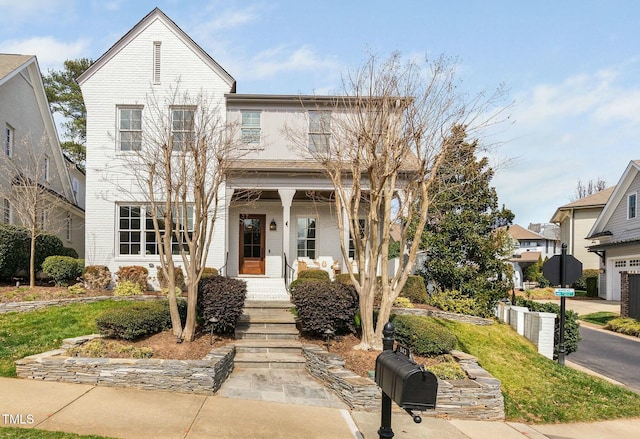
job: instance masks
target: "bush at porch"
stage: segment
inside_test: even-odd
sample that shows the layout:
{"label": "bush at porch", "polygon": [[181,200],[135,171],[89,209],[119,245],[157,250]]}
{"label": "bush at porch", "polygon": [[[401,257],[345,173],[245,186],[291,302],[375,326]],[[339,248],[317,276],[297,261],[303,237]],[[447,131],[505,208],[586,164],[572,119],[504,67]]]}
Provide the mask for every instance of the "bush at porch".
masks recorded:
{"label": "bush at porch", "polygon": [[359,307],[357,294],[353,286],[335,282],[329,283],[317,282],[303,282],[298,284],[292,299],[297,311],[298,318],[302,327],[302,331],[315,336],[324,336],[324,331],[330,328],[337,334],[356,333],[355,317]]}
{"label": "bush at porch", "polygon": [[200,280],[198,287],[198,315],[203,323],[203,326],[210,327],[209,319],[216,318],[218,321],[213,328],[215,332],[233,332],[236,326],[238,320],[242,314],[247,291],[246,282],[242,280],[223,276],[214,276]]}

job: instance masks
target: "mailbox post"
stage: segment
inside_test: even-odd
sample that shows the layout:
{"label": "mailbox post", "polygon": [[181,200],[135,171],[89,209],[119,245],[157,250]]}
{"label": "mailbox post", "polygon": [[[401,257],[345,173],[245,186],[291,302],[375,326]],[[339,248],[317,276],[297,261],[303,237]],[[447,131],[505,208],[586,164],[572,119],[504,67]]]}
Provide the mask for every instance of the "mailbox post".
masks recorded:
{"label": "mailbox post", "polygon": [[413,413],[412,410],[435,409],[437,390],[437,379],[433,373],[427,370],[421,365],[415,364],[407,347],[399,345],[397,350],[393,351],[394,339],[394,328],[392,322],[387,322],[383,329],[383,352],[379,354],[376,360],[375,381],[382,390],[381,424],[378,434],[380,439],[390,438],[394,436],[391,426],[391,418],[392,400],[411,415],[416,423],[421,423],[421,417]]}

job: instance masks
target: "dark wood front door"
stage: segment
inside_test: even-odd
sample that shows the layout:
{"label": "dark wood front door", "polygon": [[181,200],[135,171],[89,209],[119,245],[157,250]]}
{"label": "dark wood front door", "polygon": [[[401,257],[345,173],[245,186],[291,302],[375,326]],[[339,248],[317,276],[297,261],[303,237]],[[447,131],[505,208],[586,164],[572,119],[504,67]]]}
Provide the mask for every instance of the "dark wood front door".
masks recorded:
{"label": "dark wood front door", "polygon": [[239,234],[239,252],[240,256],[239,260],[240,274],[265,274],[265,231],[266,215],[253,215],[247,214],[245,215],[240,215]]}

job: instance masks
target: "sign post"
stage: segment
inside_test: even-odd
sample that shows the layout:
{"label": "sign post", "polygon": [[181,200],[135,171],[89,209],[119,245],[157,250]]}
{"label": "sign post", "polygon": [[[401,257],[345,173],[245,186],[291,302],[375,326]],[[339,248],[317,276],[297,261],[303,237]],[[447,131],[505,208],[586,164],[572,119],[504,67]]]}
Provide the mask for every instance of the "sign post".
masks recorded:
{"label": "sign post", "polygon": [[566,350],[565,347],[565,315],[566,305],[565,301],[566,297],[571,297],[575,296],[575,290],[570,288],[566,288],[568,284],[572,283],[579,279],[582,275],[582,263],[571,255],[567,255],[567,244],[563,242],[562,246],[561,255],[556,255],[543,264],[543,275],[549,280],[552,285],[558,285],[561,287],[555,289],[555,296],[560,296],[560,322],[559,335],[558,358],[558,363],[564,366]]}

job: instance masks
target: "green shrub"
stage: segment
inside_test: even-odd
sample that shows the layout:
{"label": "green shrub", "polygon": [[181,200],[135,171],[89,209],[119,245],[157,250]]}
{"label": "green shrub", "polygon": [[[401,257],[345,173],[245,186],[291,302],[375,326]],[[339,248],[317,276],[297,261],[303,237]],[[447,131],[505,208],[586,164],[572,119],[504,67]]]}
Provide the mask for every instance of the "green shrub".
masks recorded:
{"label": "green shrub", "polygon": [[408,298],[404,297],[400,297],[396,298],[393,304],[393,306],[401,308],[413,308],[414,306],[410,300]]}
{"label": "green shrub", "polygon": [[128,296],[141,295],[144,293],[141,289],[139,284],[131,281],[119,281],[116,286],[113,293],[114,296]]}
{"label": "green shrub", "polygon": [[143,292],[147,291],[148,277],[148,272],[147,268],[140,266],[127,266],[123,267],[119,267],[119,269],[116,273],[118,283],[124,281],[128,281],[136,283],[139,285],[141,291]]}
{"label": "green shrub", "polygon": [[[533,312],[546,312],[556,314],[554,336],[554,358],[557,358],[558,353],[560,329],[560,305],[553,303],[541,303],[529,300],[522,297],[517,297],[516,301],[516,305],[526,307]],[[580,338],[578,316],[576,312],[569,310],[565,310],[565,352],[567,355],[573,352],[577,351],[578,345]]]}
{"label": "green shrub", "polygon": [[412,303],[419,304],[423,304],[427,302],[427,292],[423,276],[414,275],[410,275],[407,280],[400,294],[401,298],[402,297],[408,298]]}
{"label": "green shrub", "polygon": [[435,291],[430,294],[426,303],[444,311],[461,314],[472,315],[481,315],[480,306],[475,298],[467,296],[456,290],[450,290],[446,291]]}
{"label": "green shrub", "polygon": [[444,354],[448,353],[456,347],[457,340],[454,334],[447,328],[437,323],[434,319],[424,316],[402,315],[394,315],[391,320],[395,327],[395,337],[397,341],[404,344],[410,348],[412,352],[424,356],[431,356]]}
{"label": "green shrub", "polygon": [[316,280],[320,281],[331,282],[330,277],[328,272],[324,270],[316,269],[308,269],[302,271],[298,273],[298,279]]}
{"label": "green shrub", "polygon": [[[105,337],[129,340],[134,340],[141,337],[154,334],[162,331],[171,328],[171,321],[168,301],[162,301],[137,303],[128,307],[109,310],[97,317],[96,324],[100,333]],[[178,306],[182,321],[184,321],[186,314],[186,301],[178,301]]]}
{"label": "green shrub", "polygon": [[[29,269],[30,253],[30,232],[25,228],[12,225],[0,224],[0,279],[7,280],[11,280],[17,273],[22,271],[28,273]],[[59,255],[62,251],[63,246],[62,242],[58,237],[48,234],[41,234],[36,239],[35,266],[35,272],[39,271],[43,262],[48,256]]]}
{"label": "green shrub", "polygon": [[[181,267],[175,267],[174,275],[175,283],[175,287],[180,290],[184,290],[185,286],[185,278]],[[161,288],[164,290],[168,288],[168,282],[165,278],[163,269],[160,266],[157,270],[157,278]]]}
{"label": "green shrub", "polygon": [[83,287],[79,285],[81,284],[74,284],[76,285],[69,286],[67,289],[68,292],[75,295],[81,295],[86,293],[86,292]]}
{"label": "green shrub", "polygon": [[618,318],[610,320],[603,328],[616,332],[637,337],[640,337],[640,322],[632,318]]}
{"label": "green shrub", "polygon": [[238,320],[242,314],[247,291],[246,282],[242,280],[223,276],[214,276],[200,280],[198,287],[198,315],[205,325],[211,327],[208,319],[215,318],[219,320],[212,329],[216,332],[234,332]]}
{"label": "green shrub", "polygon": [[52,278],[57,286],[67,285],[71,281],[79,277],[82,273],[84,262],[85,261],[66,256],[49,256],[44,261],[42,265],[43,272]]}
{"label": "green shrub", "polygon": [[90,289],[107,289],[112,281],[111,273],[108,267],[103,265],[90,265],[85,268],[82,276],[85,286]]}
{"label": "green shrub", "polygon": [[596,283],[599,275],[599,270],[595,269],[584,269],[580,278],[575,282],[571,285],[574,289],[583,290],[587,290],[587,279],[594,278],[596,279]]}
{"label": "green shrub", "polygon": [[201,280],[216,276],[220,275],[219,274],[218,270],[215,268],[209,267],[205,267],[203,270],[201,277]]}
{"label": "green shrub", "polygon": [[325,329],[332,328],[336,334],[355,333],[355,317],[359,307],[358,296],[353,286],[340,283],[312,282],[302,282],[296,288],[292,300],[296,308],[303,332],[323,337]]}
{"label": "green shrub", "polygon": [[64,247],[60,250],[62,251],[58,254],[61,256],[68,256],[77,259],[79,258],[79,256],[76,250],[72,248],[68,247]]}

